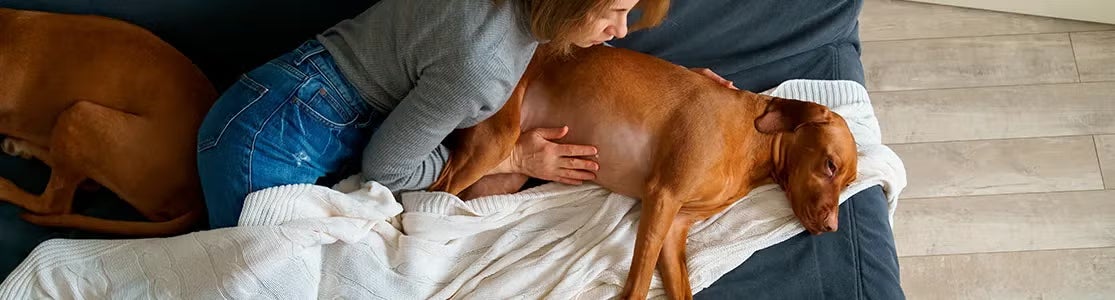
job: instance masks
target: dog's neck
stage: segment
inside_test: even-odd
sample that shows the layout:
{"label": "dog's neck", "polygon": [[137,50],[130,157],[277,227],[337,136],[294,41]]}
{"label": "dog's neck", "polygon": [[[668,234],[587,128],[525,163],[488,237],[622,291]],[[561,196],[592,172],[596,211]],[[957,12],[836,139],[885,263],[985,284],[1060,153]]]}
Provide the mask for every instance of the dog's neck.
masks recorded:
{"label": "dog's neck", "polygon": [[771,134],[765,134],[754,130],[751,141],[739,151],[740,162],[736,180],[732,189],[734,196],[743,197],[755,188],[765,185],[775,183],[782,185],[777,175],[785,160],[786,150],[783,144],[783,133]]}
{"label": "dog's neck", "polygon": [[[739,128],[741,132],[746,132],[748,137],[740,152],[743,158],[740,165],[743,177],[739,185],[738,193],[742,196],[759,186],[779,182],[775,178],[780,166],[784,163],[786,150],[783,144],[783,133],[767,134],[759,132],[751,121],[739,124],[746,128]],[[772,97],[748,92],[740,92],[743,111],[735,116],[744,116],[748,120],[754,120],[762,114]]]}
{"label": "dog's neck", "polygon": [[769,147],[771,155],[771,158],[769,162],[769,171],[767,172],[772,180],[777,183],[782,184],[779,175],[779,171],[782,169],[785,155],[785,148],[782,144],[784,133],[780,132],[774,135]]}

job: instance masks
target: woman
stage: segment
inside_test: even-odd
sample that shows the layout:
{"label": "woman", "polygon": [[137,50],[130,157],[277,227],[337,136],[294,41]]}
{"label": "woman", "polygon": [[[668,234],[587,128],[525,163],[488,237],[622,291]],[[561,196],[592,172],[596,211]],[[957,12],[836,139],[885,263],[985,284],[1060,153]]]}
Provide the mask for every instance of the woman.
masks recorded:
{"label": "woman", "polygon": [[[235,226],[247,193],[284,184],[315,183],[325,175],[338,173],[359,159],[364,180],[374,180],[394,191],[426,189],[437,177],[449,155],[441,142],[454,129],[472,126],[498,111],[507,99],[540,42],[550,43],[557,52],[568,53],[573,46],[587,47],[627,35],[627,13],[638,6],[644,13],[637,27],[649,27],[661,21],[669,4],[664,0],[383,0],[354,18],[339,23],[298,48],[245,74],[219,98],[199,129],[198,165],[212,228]],[[596,163],[579,157],[595,154],[594,146],[558,145],[548,140],[563,137],[567,128],[547,128],[524,134],[513,154],[496,172],[511,172],[574,185],[593,178]]]}

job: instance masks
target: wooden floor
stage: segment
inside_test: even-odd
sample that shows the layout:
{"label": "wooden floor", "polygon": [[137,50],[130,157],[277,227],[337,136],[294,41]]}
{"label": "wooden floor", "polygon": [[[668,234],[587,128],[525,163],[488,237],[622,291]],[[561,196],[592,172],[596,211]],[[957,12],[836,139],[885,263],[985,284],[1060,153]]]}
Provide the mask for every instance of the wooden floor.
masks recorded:
{"label": "wooden floor", "polygon": [[860,17],[866,78],[885,140],[902,158],[908,170],[909,185],[899,203],[894,226],[904,289],[910,299],[1115,299],[1115,26],[891,0],[867,0]]}

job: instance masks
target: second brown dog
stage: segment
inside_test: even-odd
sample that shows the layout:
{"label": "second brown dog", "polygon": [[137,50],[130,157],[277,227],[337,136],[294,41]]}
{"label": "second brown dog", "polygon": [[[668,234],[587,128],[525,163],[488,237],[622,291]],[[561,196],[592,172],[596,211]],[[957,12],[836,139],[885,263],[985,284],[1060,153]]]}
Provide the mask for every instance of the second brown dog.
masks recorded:
{"label": "second brown dog", "polygon": [[[0,201],[9,202],[30,212],[23,217],[34,224],[136,236],[164,236],[187,232],[205,213],[196,166],[196,134],[200,122],[217,97],[216,91],[197,67],[176,49],[140,27],[121,21],[103,17],[0,9],[0,100],[0,135],[6,135],[2,149],[12,154],[40,159],[51,167],[51,176],[43,194],[36,195],[26,192],[5,179],[0,179]],[[74,214],[72,210],[74,196],[79,184],[89,179],[114,192],[151,222],[114,221]]]}

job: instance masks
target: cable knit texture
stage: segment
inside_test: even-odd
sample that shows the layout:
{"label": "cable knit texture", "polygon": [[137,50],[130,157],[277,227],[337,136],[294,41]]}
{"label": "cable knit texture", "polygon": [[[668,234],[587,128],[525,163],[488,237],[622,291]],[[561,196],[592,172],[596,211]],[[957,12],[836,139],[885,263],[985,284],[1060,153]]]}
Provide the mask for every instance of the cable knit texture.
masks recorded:
{"label": "cable knit texture", "polygon": [[[199,232],[172,238],[131,240],[53,240],[43,243],[0,287],[0,299],[53,298],[82,299],[125,298],[219,298],[494,299],[520,298],[581,299],[615,298],[621,293],[631,260],[640,208],[636,200],[612,193],[595,185],[567,186],[553,183],[512,195],[495,196],[464,202],[449,194],[422,192],[403,193],[399,203],[383,185],[351,178],[331,189],[312,185],[290,185],[249,194],[239,227]],[[689,275],[695,293],[701,290],[760,250],[803,232],[778,185],[761,186],[720,214],[692,226],[687,247]],[[840,196],[841,201],[869,187],[882,184],[892,213],[899,194],[907,183],[902,161],[887,147],[879,143],[881,135],[865,90],[853,81],[786,81],[771,94],[782,97],[816,101],[830,106],[848,120],[859,149],[858,179]],[[649,296],[663,299],[665,290],[656,274]]]}

